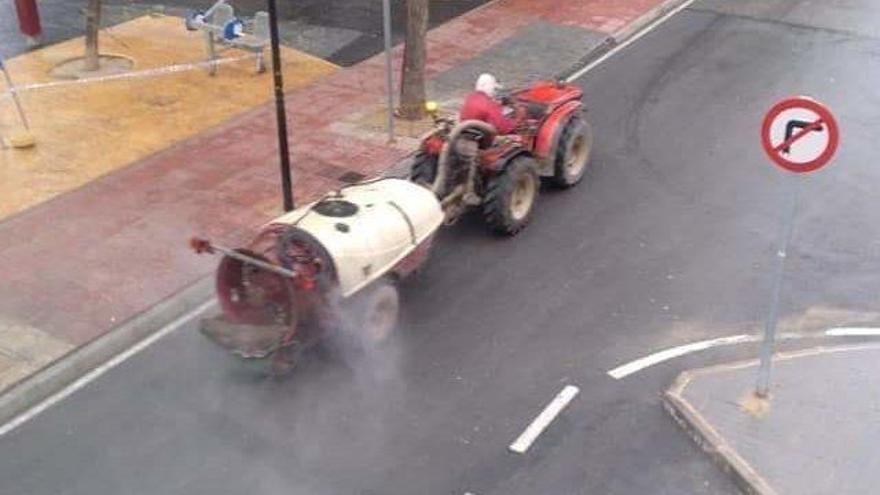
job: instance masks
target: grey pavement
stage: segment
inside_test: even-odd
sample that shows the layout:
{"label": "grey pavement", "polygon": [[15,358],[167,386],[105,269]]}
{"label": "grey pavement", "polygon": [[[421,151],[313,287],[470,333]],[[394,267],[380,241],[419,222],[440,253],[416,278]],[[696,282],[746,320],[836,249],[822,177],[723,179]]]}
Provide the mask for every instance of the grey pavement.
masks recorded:
{"label": "grey pavement", "polygon": [[[663,412],[661,394],[682,370],[755,356],[755,345],[721,348],[664,363],[618,381],[605,373],[619,364],[671,346],[760,328],[776,242],[782,176],[763,156],[757,136],[762,115],[779,97],[805,92],[829,103],[845,133],[837,161],[806,184],[792,248],[781,313],[783,331],[801,330],[876,311],[880,263],[880,198],[874,190],[880,173],[874,162],[880,68],[874,63],[880,40],[868,36],[718,12],[699,6],[684,11],[581,78],[596,133],[594,161],[585,183],[567,192],[543,191],[533,223],[515,240],[492,238],[475,215],[443,233],[424,273],[404,286],[404,321],[390,350],[358,357],[332,342],[310,354],[293,376],[283,381],[262,379],[202,339],[192,321],[1,439],[0,473],[4,495],[47,493],[90,494],[439,494],[735,494],[738,488]],[[568,383],[579,386],[581,393],[522,456],[506,448],[559,390]],[[861,15],[880,20],[880,6],[866,5]],[[815,344],[788,342],[784,348]]]}
{"label": "grey pavement", "polygon": [[[343,66],[353,65],[383,50],[382,15],[382,2],[378,0],[279,0],[279,24],[282,43]],[[44,34],[44,43],[52,43],[84,35],[84,9],[88,2],[84,0],[41,0],[39,4]],[[152,12],[182,16],[192,10],[205,10],[212,4],[213,0],[170,0],[164,1],[104,0],[102,25],[109,26]],[[19,35],[13,1],[0,2],[0,56],[8,58],[27,50],[23,37]],[[487,2],[489,0],[445,0],[430,3],[430,25],[436,26]],[[403,0],[392,0],[392,28],[394,44],[402,41],[405,29],[405,9]],[[238,16],[248,17],[258,10],[267,10],[266,0],[232,0]]]}
{"label": "grey pavement", "polygon": [[558,76],[576,64],[588,54],[592,54],[603,45],[610,44],[613,40],[608,35],[595,31],[572,26],[562,26],[536,21],[520,29],[516,34],[492,47],[475,57],[448,70],[431,80],[427,93],[441,101],[461,97],[471,89],[475,80],[481,73],[488,72],[495,75],[507,86],[511,88],[523,85],[533,81]]}
{"label": "grey pavement", "polygon": [[764,405],[752,397],[757,369],[757,362],[716,366],[684,373],[667,395],[674,412],[726,469],[736,471],[746,490],[760,494],[796,494],[801,495],[874,493],[880,481],[880,459],[876,456],[880,433],[874,426],[880,414],[880,392],[877,388],[877,377],[880,372],[880,346],[868,344],[798,352],[780,356],[774,360],[771,400]]}

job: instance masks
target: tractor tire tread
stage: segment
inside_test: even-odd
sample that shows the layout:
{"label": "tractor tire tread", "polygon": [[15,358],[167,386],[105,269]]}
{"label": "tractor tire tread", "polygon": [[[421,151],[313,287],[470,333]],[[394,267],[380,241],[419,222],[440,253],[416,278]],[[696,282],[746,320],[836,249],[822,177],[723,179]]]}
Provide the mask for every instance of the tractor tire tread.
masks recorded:
{"label": "tractor tire tread", "polygon": [[[554,175],[550,178],[553,185],[558,188],[563,189],[568,189],[578,184],[582,179],[586,170],[589,165],[590,157],[592,150],[589,149],[584,170],[576,180],[572,181],[565,179],[563,171],[565,156],[560,154],[557,150],[557,155],[554,160]],[[592,132],[590,124],[582,114],[575,114],[566,124],[560,137],[558,150],[566,150],[568,141],[572,138],[576,123],[580,122],[587,127],[587,132],[589,136],[589,145],[592,149]]]}
{"label": "tractor tire tread", "polygon": [[[522,155],[513,159],[509,165],[500,174],[489,181],[483,203],[483,214],[487,224],[494,233],[501,235],[513,236],[522,231],[531,219],[531,211],[521,220],[517,221],[510,216],[506,198],[511,196],[514,185],[513,178],[517,169],[526,169],[525,173],[531,173],[537,183],[538,179],[534,166],[528,163],[532,158]],[[536,187],[535,192],[536,198],[538,193]]]}

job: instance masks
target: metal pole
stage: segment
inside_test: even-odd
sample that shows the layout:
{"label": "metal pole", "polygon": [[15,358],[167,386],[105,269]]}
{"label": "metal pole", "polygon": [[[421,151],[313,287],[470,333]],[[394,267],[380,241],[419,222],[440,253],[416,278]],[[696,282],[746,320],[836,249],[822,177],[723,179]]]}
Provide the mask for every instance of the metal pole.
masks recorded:
{"label": "metal pole", "polygon": [[383,21],[384,39],[386,59],[386,78],[387,100],[387,123],[388,139],[389,143],[394,142],[395,138],[394,121],[394,103],[393,70],[392,40],[391,23],[391,11],[390,0],[383,0]]}
{"label": "metal pole", "polygon": [[98,70],[100,66],[99,57],[99,33],[100,29],[102,4],[101,0],[90,0],[86,14],[86,42],[85,65],[85,70],[90,71],[94,71]]}
{"label": "metal pole", "polygon": [[290,211],[294,208],[287,128],[286,112],[283,87],[283,79],[281,67],[277,10],[277,0],[268,0],[268,4],[274,87],[274,95],[275,99],[281,175],[284,211]]}
{"label": "metal pole", "polygon": [[802,178],[799,174],[785,173],[790,176],[785,178],[789,190],[787,203],[783,210],[780,231],[780,247],[777,253],[777,262],[768,314],[765,324],[765,333],[760,352],[760,363],[756,386],[755,395],[765,399],[769,397],[769,388],[772,360],[775,344],[776,327],[778,318],[778,311],[787,255],[788,247],[792,236]]}
{"label": "metal pole", "polygon": [[15,5],[18,18],[20,31],[26,38],[28,44],[32,46],[39,44],[42,33],[38,6],[36,0],[15,0]]}
{"label": "metal pole", "polygon": [[8,89],[13,99],[13,101],[16,107],[21,121],[24,128],[29,131],[30,127],[29,122],[26,116],[15,86],[9,74],[2,58],[0,58],[0,72],[2,72]]}

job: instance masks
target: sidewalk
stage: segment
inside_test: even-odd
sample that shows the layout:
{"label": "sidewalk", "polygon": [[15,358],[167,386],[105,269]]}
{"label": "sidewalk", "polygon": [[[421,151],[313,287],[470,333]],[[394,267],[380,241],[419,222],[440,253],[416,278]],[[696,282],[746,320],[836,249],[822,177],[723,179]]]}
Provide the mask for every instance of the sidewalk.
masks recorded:
{"label": "sidewalk", "polygon": [[[216,260],[191,254],[185,243],[194,233],[224,244],[236,244],[247,238],[260,224],[281,213],[274,116],[271,103],[254,108],[226,122],[22,212],[0,223],[0,270],[7,278],[0,288],[0,361],[0,386],[25,378],[43,363],[100,337],[212,273]],[[509,84],[555,75],[611,42],[615,33],[677,4],[680,0],[497,0],[429,31],[427,68],[432,98],[453,99],[469,90],[477,74],[490,68]],[[412,152],[415,140],[403,138],[390,146],[376,120],[384,102],[384,58],[380,55],[352,67],[325,76],[287,95],[296,201],[301,205],[344,183],[380,174]],[[402,50],[395,49],[395,64],[398,75]],[[52,345],[18,344],[36,340]],[[24,394],[26,382],[13,390]]]}
{"label": "sidewalk", "polygon": [[880,370],[880,347],[875,344],[832,347],[779,355],[774,360],[770,403],[759,402],[751,396],[757,372],[757,362],[738,363],[684,372],[666,394],[665,405],[678,422],[736,481],[744,492],[763,495],[780,494],[812,495],[827,494],[874,494],[880,480],[880,462],[876,454],[880,435],[876,426],[880,404],[876,378]]}
{"label": "sidewalk", "polygon": [[[96,82],[56,80],[48,74],[60,62],[83,55],[83,38],[77,38],[19,56],[7,64],[18,88],[34,88],[22,91],[20,97],[39,145],[32,149],[0,151],[2,173],[0,219],[21,211],[143,159],[177,142],[186,140],[227,121],[243,111],[272,101],[271,73],[256,74],[254,59],[243,51],[227,51],[220,56],[225,61],[213,77],[207,73],[206,54],[201,33],[186,31],[180,18],[161,15],[148,15],[114,26],[101,45],[102,53],[124,55],[134,61],[133,70],[122,78]],[[295,91],[339,69],[323,60],[289,48],[282,47],[282,70],[287,88]],[[0,97],[0,137],[19,127],[18,117],[9,98]],[[6,82],[0,82],[0,94],[7,92]]]}

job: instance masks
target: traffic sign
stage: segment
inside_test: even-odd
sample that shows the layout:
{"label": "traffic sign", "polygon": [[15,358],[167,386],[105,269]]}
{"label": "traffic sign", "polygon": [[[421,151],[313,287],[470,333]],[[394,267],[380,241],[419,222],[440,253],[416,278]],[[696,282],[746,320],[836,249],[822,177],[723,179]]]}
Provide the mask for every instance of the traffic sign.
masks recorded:
{"label": "traffic sign", "polygon": [[828,108],[814,99],[804,96],[796,96],[782,100],[772,107],[764,119],[761,131],[762,144],[765,151],[774,163],[786,170],[797,173],[808,173],[819,169],[828,163],[836,151],[839,141],[839,130],[836,120]]}

